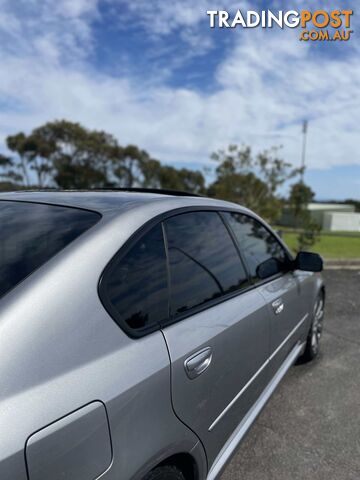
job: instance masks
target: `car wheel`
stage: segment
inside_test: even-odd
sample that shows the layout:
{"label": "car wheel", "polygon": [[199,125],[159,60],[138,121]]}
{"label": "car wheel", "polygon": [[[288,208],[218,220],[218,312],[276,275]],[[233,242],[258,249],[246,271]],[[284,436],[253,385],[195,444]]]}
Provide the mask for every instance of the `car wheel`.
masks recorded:
{"label": "car wheel", "polygon": [[183,474],[177,467],[169,465],[158,467],[157,467],[146,475],[144,479],[145,480],[185,480],[185,478]]}
{"label": "car wheel", "polygon": [[306,346],[303,355],[299,358],[299,362],[303,363],[311,361],[317,357],[319,352],[320,346],[320,341],[322,333],[323,326],[324,312],[324,307],[325,303],[323,294],[320,294],[317,299],[314,309],[313,319],[306,342]]}

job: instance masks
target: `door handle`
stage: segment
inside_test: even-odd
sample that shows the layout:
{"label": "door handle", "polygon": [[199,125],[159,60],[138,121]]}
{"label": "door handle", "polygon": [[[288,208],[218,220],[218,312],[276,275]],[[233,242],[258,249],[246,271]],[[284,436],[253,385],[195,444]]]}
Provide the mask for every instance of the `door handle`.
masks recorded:
{"label": "door handle", "polygon": [[207,347],[196,353],[185,360],[184,365],[185,370],[187,375],[190,379],[194,379],[202,373],[208,368],[211,363],[212,359],[212,351],[211,347]]}
{"label": "door handle", "polygon": [[271,303],[275,314],[277,315],[281,313],[282,312],[284,308],[284,304],[282,298],[280,298]]}

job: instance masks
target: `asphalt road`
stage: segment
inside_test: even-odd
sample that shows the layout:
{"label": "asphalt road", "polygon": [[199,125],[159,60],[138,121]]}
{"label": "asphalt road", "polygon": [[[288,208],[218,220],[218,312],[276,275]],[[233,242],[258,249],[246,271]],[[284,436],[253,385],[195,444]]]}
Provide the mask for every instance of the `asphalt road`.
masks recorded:
{"label": "asphalt road", "polygon": [[321,353],[318,359],[310,364],[293,366],[259,417],[223,474],[222,480],[302,480],[306,479],[327,480],[360,480],[360,269],[358,270],[329,270],[324,273],[327,287],[327,297],[323,336],[321,340]]}

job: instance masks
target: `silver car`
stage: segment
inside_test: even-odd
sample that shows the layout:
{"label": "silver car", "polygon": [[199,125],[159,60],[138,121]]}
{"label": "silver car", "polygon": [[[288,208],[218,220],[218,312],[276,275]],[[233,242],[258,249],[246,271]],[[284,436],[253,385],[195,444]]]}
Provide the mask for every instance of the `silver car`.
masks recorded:
{"label": "silver car", "polygon": [[294,259],[286,246],[264,221],[249,210],[228,202],[171,192],[116,191],[112,192],[25,192],[0,194],[0,480],[212,480],[218,478],[227,462],[289,368],[297,359],[312,360],[318,353],[324,308],[325,290],[321,275],[322,261],[317,254],[301,253]]}

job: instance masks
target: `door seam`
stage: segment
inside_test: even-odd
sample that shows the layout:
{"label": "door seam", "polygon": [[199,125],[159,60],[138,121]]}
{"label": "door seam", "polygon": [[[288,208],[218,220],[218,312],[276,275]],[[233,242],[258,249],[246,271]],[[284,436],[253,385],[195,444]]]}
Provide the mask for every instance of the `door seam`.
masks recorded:
{"label": "door seam", "polygon": [[207,473],[209,470],[209,463],[207,453],[204,445],[201,439],[195,431],[186,423],[179,417],[176,411],[174,406],[173,395],[173,379],[172,364],[169,346],[165,335],[162,329],[160,329],[160,331],[163,337],[167,351],[169,359],[170,377],[170,394],[171,406],[174,414],[177,419],[187,428],[194,434],[200,443],[203,449],[205,456],[207,468]]}

